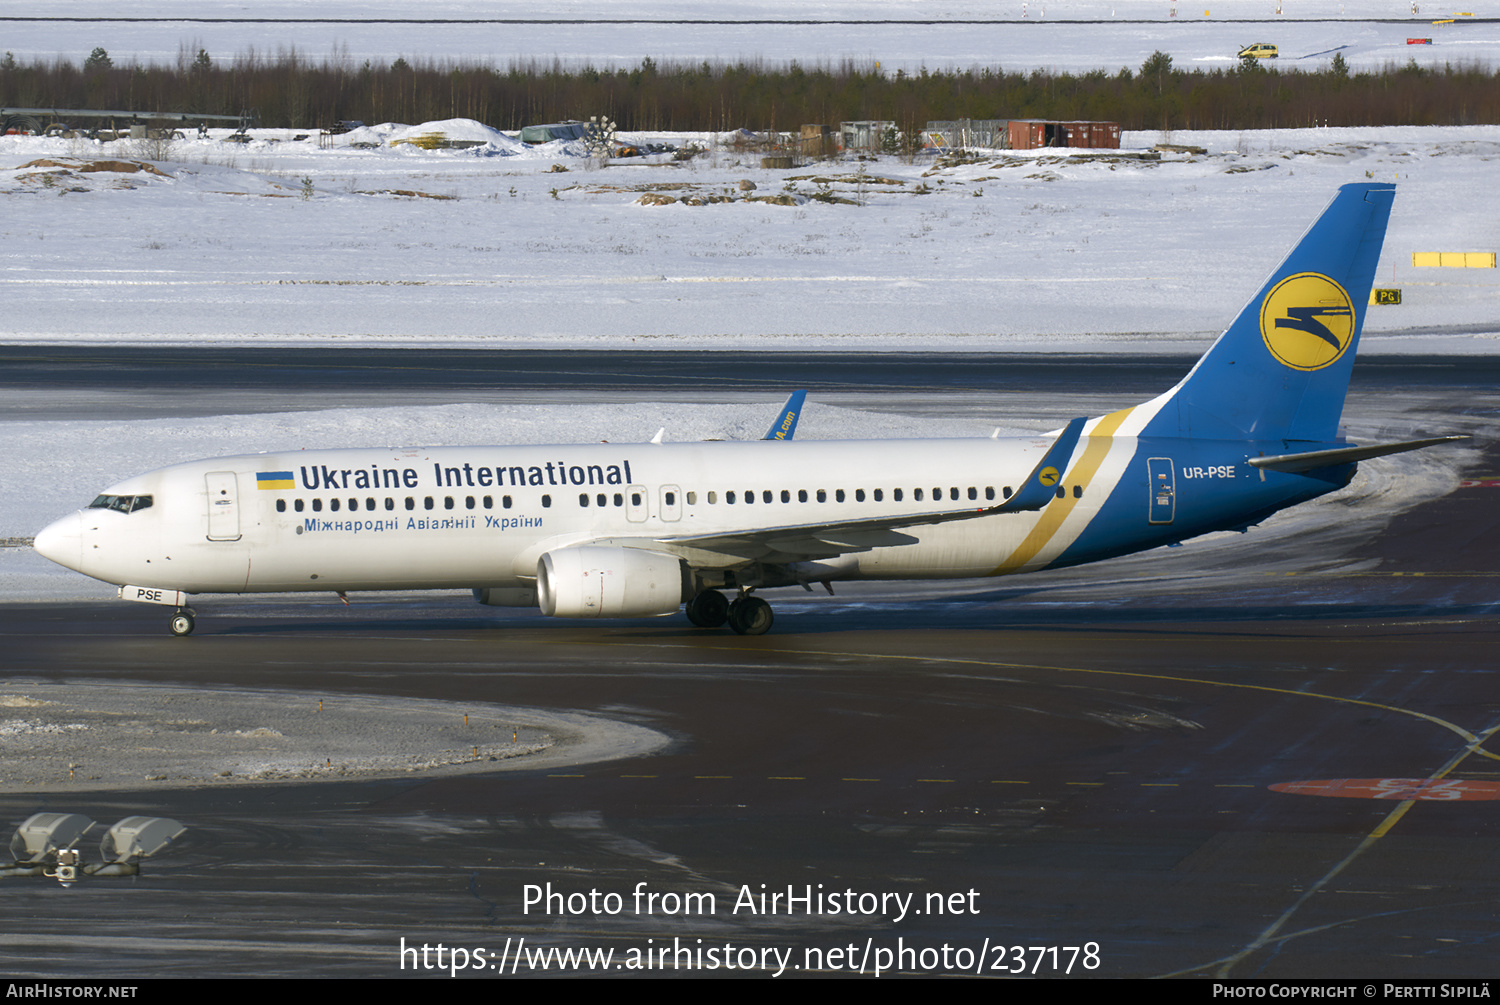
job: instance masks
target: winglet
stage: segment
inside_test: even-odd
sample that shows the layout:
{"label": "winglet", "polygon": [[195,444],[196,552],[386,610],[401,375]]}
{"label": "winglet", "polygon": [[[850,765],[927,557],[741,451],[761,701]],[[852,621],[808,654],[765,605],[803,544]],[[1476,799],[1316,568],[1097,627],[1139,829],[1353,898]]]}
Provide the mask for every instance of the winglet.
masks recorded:
{"label": "winglet", "polygon": [[1086,417],[1079,417],[1070,421],[1040,461],[1012,497],[991,512],[1015,512],[1039,510],[1046,506],[1055,496],[1067,463],[1080,438],[1084,426],[1087,421]]}
{"label": "winglet", "polygon": [[763,439],[788,441],[792,440],[806,394],[806,390],[797,390],[791,394]]}

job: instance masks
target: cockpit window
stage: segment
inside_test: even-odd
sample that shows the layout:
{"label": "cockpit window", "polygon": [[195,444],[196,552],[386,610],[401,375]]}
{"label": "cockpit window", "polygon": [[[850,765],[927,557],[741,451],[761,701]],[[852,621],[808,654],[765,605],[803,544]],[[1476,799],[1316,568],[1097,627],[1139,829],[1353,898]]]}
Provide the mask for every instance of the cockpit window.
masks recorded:
{"label": "cockpit window", "polygon": [[110,509],[127,514],[149,508],[152,504],[154,498],[150,495],[128,496],[100,495],[86,508]]}

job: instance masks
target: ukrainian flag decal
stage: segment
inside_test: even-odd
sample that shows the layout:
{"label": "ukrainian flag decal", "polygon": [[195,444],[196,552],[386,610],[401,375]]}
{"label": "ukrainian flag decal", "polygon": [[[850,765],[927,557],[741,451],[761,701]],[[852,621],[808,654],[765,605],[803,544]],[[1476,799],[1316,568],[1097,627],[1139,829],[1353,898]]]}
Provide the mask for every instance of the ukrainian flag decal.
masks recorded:
{"label": "ukrainian flag decal", "polygon": [[1291,368],[1307,371],[1322,369],[1339,359],[1352,341],[1356,317],[1352,301],[1346,291],[1328,276],[1309,272],[1290,276],[1276,285],[1263,301],[1260,317],[1260,326],[1264,343],[1277,360]]}
{"label": "ukrainian flag decal", "polygon": [[261,472],[256,474],[257,488],[261,490],[294,489],[295,485],[292,471],[278,471],[276,472]]}

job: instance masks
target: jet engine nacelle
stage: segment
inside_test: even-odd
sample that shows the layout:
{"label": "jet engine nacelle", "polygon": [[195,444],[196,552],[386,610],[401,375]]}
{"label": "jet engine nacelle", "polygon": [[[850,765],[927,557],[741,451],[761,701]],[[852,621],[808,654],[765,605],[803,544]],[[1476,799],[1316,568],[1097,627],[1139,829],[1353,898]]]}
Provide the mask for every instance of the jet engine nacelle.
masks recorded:
{"label": "jet engine nacelle", "polygon": [[676,613],[684,598],[684,574],[682,562],[674,556],[638,549],[607,546],[581,546],[545,553],[538,562],[537,589],[540,609],[548,616],[576,618],[658,616]]}

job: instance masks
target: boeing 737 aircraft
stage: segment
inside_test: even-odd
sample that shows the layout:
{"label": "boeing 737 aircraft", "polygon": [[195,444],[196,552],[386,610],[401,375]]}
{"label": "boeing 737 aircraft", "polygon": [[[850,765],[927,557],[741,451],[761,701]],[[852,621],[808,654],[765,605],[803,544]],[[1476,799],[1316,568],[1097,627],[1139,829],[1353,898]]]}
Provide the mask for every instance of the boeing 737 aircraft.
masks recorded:
{"label": "boeing 737 aircraft", "polygon": [[770,629],[773,611],[757,590],[846,580],[986,577],[1081,564],[1170,544],[1212,531],[1246,528],[1281,510],[1348,485],[1360,460],[1438,443],[1450,437],[1364,446],[1338,439],[1338,424],[1393,197],[1392,184],[1346,185],[1230,326],[1178,386],[1148,402],[1033,438],[788,443],[801,401],[796,395],[763,441],[576,445],[350,449],[259,454],[183,463],[123,481],[36,535],[35,550],[56,563],[119,586],[121,598],[175,607],[170,630],[184,636],[194,629],[191,594],[470,588],[482,604],[532,607],[564,619],[672,615],[684,605],[691,623],[754,635]]}

